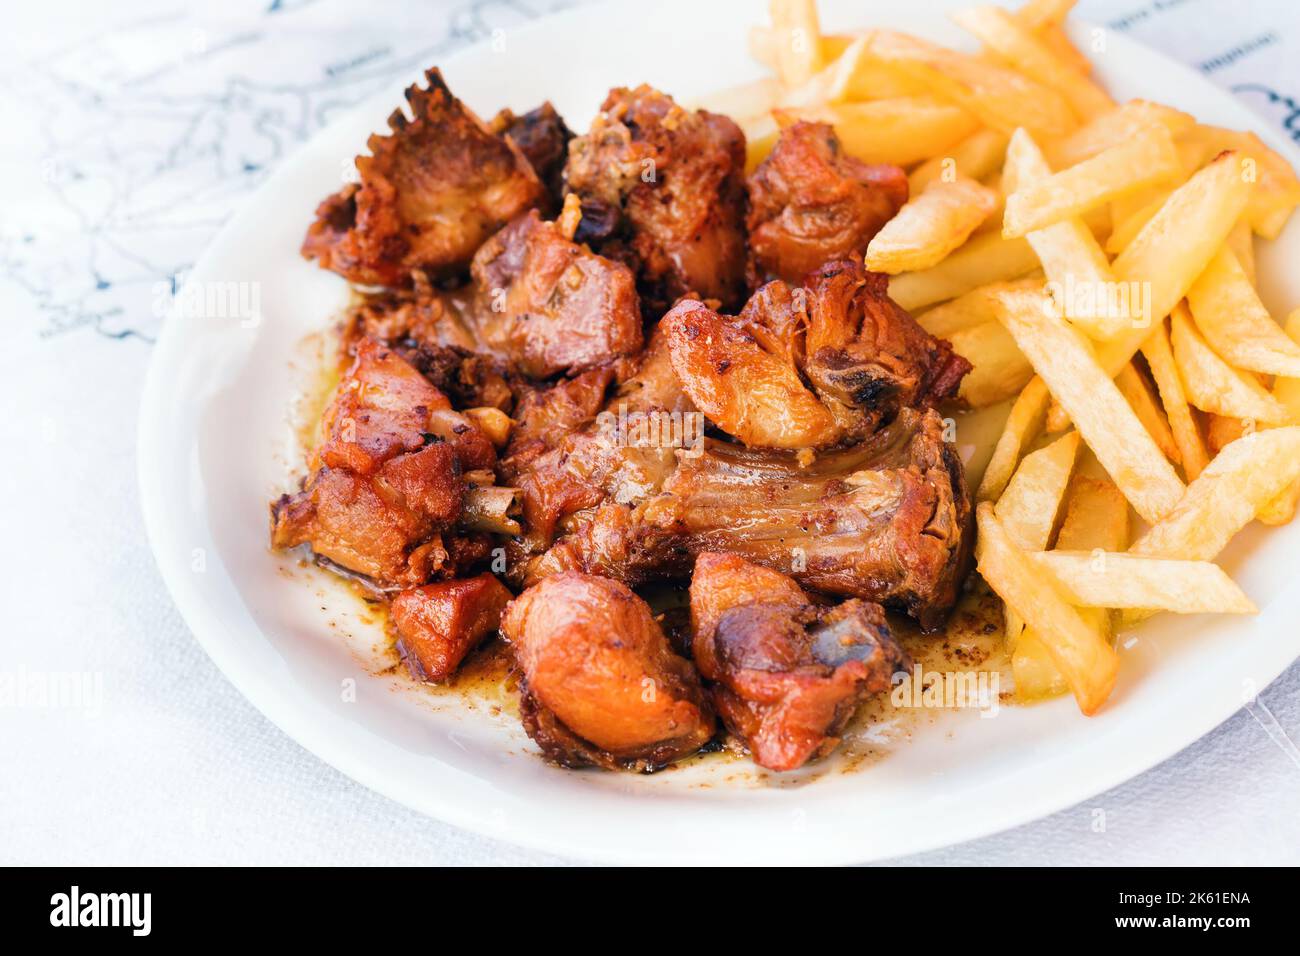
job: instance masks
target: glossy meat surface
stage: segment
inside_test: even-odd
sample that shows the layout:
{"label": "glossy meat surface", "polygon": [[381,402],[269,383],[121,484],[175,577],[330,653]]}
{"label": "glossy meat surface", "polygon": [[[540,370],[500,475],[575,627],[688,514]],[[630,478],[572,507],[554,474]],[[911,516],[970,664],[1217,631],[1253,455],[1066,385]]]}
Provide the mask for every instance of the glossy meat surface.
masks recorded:
{"label": "glossy meat surface", "polygon": [[565,237],[554,222],[543,221],[535,210],[520,216],[487,241],[475,255],[471,269],[478,296],[476,318],[481,336],[489,347],[507,358],[523,375],[541,380],[562,373],[570,374],[640,353],[643,343],[641,314],[632,272],[623,264],[595,254]]}
{"label": "glossy meat surface", "polygon": [[[596,371],[559,385],[544,399],[546,412],[534,409],[522,422],[502,462],[503,480],[521,489],[529,552],[540,551],[551,543],[557,530],[569,530],[579,514],[609,503],[628,508],[657,493],[676,466],[676,450],[672,443],[642,441],[636,425],[651,420],[691,424],[693,410],[673,374],[664,337],[656,333],[626,379],[599,405],[606,380]],[[540,421],[569,427],[549,428]],[[517,566],[516,571],[526,577],[526,569]]]}
{"label": "glossy meat surface", "polygon": [[792,589],[792,581],[763,595],[751,591],[758,570],[729,556],[704,554],[698,560],[690,591],[696,647],[707,646],[714,669],[713,699],[729,731],[746,743],[756,764],[777,771],[790,771],[831,752],[839,743],[839,736],[862,700],[889,687],[894,671],[906,666],[907,656],[891,636],[880,605],[852,599],[836,607],[817,607]]}
{"label": "glossy meat surface", "polygon": [[644,84],[636,89],[612,89],[588,133],[571,141],[565,174],[567,190],[581,198],[583,215],[577,237],[605,255],[626,260],[636,269],[644,305],[651,318],[657,318],[674,300],[690,292],[737,306],[744,296],[745,242],[744,135],[735,123],[722,115],[682,109],[668,96]]}
{"label": "glossy meat surface", "polygon": [[396,110],[389,118],[390,135],[372,135],[367,143],[371,155],[356,158],[359,180],[322,202],[302,246],[303,255],[359,284],[386,286],[409,285],[413,270],[440,277],[461,272],[484,240],[512,218],[542,202],[544,187],[529,162],[511,140],[496,136],[450,92],[437,68],[427,72],[428,88],[410,87],[406,95],[413,119]]}
{"label": "glossy meat surface", "polygon": [[546,198],[543,211],[549,214],[559,211],[563,189],[563,172],[567,157],[568,144],[574,135],[548,100],[537,108],[518,116],[508,110],[502,110],[489,124],[493,131],[511,140],[526,157],[546,189]]}
{"label": "glossy meat surface", "polygon": [[501,626],[513,648],[525,682],[525,726],[548,757],[566,766],[592,765],[649,771],[700,749],[714,734],[714,716],[691,662],[676,655],[645,602],[624,586],[609,579],[578,574],[551,577],[521,595],[507,607]]}
{"label": "glossy meat surface", "polygon": [[834,260],[862,258],[872,237],[907,201],[909,192],[907,174],[897,166],[868,164],[845,154],[832,128],[828,124],[800,121],[782,130],[774,149],[748,178],[749,272],[751,287],[778,278],[797,285],[809,273]]}
{"label": "glossy meat surface", "polygon": [[758,289],[737,318],[722,316],[697,301],[681,300],[664,318],[673,367],[690,399],[717,425],[750,447],[795,449],[820,447],[865,438],[905,407],[924,407],[955,395],[969,364],[953,352],[949,343],[931,336],[887,296],[887,277],[868,272],[854,260],[829,263],[796,288],[778,279]]}
{"label": "glossy meat surface", "polygon": [[798,608],[810,605],[808,596],[795,580],[789,576],[728,553],[704,552],[696,558],[690,588],[690,614],[693,658],[701,675],[710,680],[718,679],[721,673],[716,654],[714,640],[719,622],[723,614],[732,608],[759,603],[777,604]]}
{"label": "glossy meat surface", "polygon": [[973,510],[956,450],[943,441],[943,421],[936,412],[908,410],[868,441],[819,456],[804,466],[793,452],[754,450],[709,439],[701,456],[683,457],[658,494],[627,510],[603,506],[526,568],[526,581],[569,570],[604,574],[636,585],[655,578],[688,576],[695,556],[710,551],[731,553],[793,577],[801,586],[828,594],[861,598],[906,611],[928,631],[941,625],[955,602],[961,582],[969,569]]}
{"label": "glossy meat surface", "polygon": [[513,595],[489,572],[472,578],[441,582],[404,590],[394,597],[390,606],[391,619],[399,637],[399,649],[413,676],[422,681],[439,682],[451,676],[468,653],[486,637],[498,629],[503,610]]}
{"label": "glossy meat surface", "polygon": [[463,473],[495,466],[495,450],[482,432],[452,408],[448,399],[393,350],[366,338],[357,344],[355,356],[321,422],[321,441],[309,460],[310,472],[300,493],[284,496],[272,505],[272,545],[286,548],[309,542],[315,553],[386,588],[421,584],[436,573],[454,573],[456,550],[443,537],[459,516],[465,490]]}
{"label": "glossy meat surface", "polygon": [[674,368],[694,404],[716,425],[749,446],[792,449],[832,445],[844,435],[830,412],[803,382],[796,367],[782,356],[765,350],[751,327],[732,318],[722,316],[697,300],[681,300],[664,318],[662,323],[667,335]]}

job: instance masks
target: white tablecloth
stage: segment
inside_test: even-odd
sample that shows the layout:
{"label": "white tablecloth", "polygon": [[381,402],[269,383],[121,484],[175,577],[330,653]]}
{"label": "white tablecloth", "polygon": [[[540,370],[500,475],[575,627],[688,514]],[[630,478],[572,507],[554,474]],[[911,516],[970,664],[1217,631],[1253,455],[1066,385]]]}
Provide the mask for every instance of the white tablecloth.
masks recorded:
{"label": "white tablecloth", "polygon": [[[232,0],[200,7],[169,0],[106,4],[67,1],[7,5],[0,43],[0,309],[4,324],[0,410],[3,624],[0,628],[0,863],[498,864],[563,862],[445,826],[377,796],[323,764],[283,735],[232,688],[196,644],[166,594],[143,536],[135,474],[135,422],[141,382],[159,322],[155,306],[220,225],[284,154],[334,115],[372,91],[457,47],[565,5],[544,0],[421,3],[325,0]],[[1300,665],[1263,692],[1254,716],[1245,710],[1165,764],[1086,804],[1005,834],[899,861],[909,863],[1300,863],[1300,767],[1289,739],[1300,739]],[[1289,0],[1082,0],[1081,12],[1197,66],[1278,125],[1300,122],[1287,96],[1300,101],[1300,7]],[[1106,810],[1105,832],[1093,831],[1095,808]]]}

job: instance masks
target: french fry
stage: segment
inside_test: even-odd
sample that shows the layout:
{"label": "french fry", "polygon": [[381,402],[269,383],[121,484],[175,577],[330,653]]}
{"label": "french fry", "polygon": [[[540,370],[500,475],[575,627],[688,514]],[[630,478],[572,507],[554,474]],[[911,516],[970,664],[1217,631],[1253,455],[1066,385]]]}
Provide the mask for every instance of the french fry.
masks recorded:
{"label": "french fry", "polygon": [[1113,649],[1063,598],[1054,583],[1042,574],[1014,543],[997,518],[992,503],[984,502],[977,507],[978,533],[976,543],[978,569],[993,590],[1022,617],[1041,639],[1052,660],[1071,688],[1082,712],[1090,716],[1098,711],[1112,690],[1118,675],[1118,658]]}
{"label": "french fry", "polygon": [[1109,254],[1117,255],[1125,249],[1162,207],[1174,190],[1174,185],[1148,186],[1134,193],[1119,197],[1111,204],[1114,227],[1106,242],[1105,249]]}
{"label": "french fry", "polygon": [[1236,223],[1225,241],[1227,246],[1233,253],[1252,286],[1256,285],[1256,268],[1254,242],[1254,234],[1247,220],[1243,218]]}
{"label": "french fry", "polygon": [[1081,119],[1088,120],[1114,109],[1115,104],[1103,90],[1068,64],[1057,58],[1031,30],[1025,28],[1006,10],[991,5],[955,11],[951,18],[975,36],[997,56],[1032,79],[1061,94]]}
{"label": "french fry", "polygon": [[981,408],[996,404],[1017,395],[1033,376],[1033,370],[1001,323],[994,321],[951,333],[949,337],[953,350],[972,364],[972,370],[963,378],[958,394],[971,408]]}
{"label": "french fry", "polygon": [[1008,196],[1004,221],[1004,235],[1009,238],[1019,237],[1057,222],[1077,217],[1132,190],[1181,176],[1182,164],[1167,128],[1157,125],[1138,130],[1131,138],[1069,168],[1021,187]]}
{"label": "french fry", "polygon": [[1258,609],[1223,570],[1211,562],[1146,558],[1099,550],[1091,551],[1050,551],[1030,553],[1026,556],[1042,570],[1052,576],[1054,582],[1072,604],[1083,607],[1172,611],[1180,614],[1211,613],[1252,614]]}
{"label": "french fry", "polygon": [[925,191],[911,200],[871,239],[866,251],[866,265],[870,270],[892,274],[925,269],[936,264],[963,243],[997,205],[997,194],[971,179],[958,178],[952,181],[939,180],[930,184]]}
{"label": "french fry", "polygon": [[[1299,480],[1259,511],[1258,517],[1261,522],[1272,525],[1286,524],[1292,519],[1300,502],[1300,482]],[[1288,424],[1300,424],[1300,379],[1280,377],[1274,382],[1272,394],[1286,409]],[[1295,341],[1300,342],[1300,307],[1289,315],[1285,328],[1286,333]]]}
{"label": "french fry", "polygon": [[1090,551],[1097,549],[1105,551],[1125,551],[1129,544],[1130,524],[1128,503],[1117,486],[1111,480],[1092,478],[1082,474],[1074,474],[1066,498],[1065,514],[1057,536],[1056,549]]}
{"label": "french fry", "polygon": [[960,108],[931,96],[924,96],[850,103],[828,103],[806,107],[777,109],[773,114],[782,129],[800,120],[829,123],[833,126],[846,153],[867,162],[907,166],[943,153],[976,129],[977,122]]}
{"label": "french fry", "polygon": [[[1089,228],[1077,217],[1029,233],[1026,238],[1041,261],[1047,280],[1062,291],[1066,317],[1094,338],[1111,338],[1132,325],[1132,319],[1125,310],[1111,308],[1108,296],[1099,293],[1114,287],[1114,280],[1107,257]],[[1014,191],[1047,178],[1052,174],[1049,165],[1027,131],[1020,129],[1012,136],[1007,150],[1004,177],[1004,187]],[[1066,289],[1092,293],[1088,295],[1064,295]]]}
{"label": "french fry", "polygon": [[1014,12],[1015,19],[1024,27],[1032,31],[1038,31],[1048,26],[1061,25],[1078,0],[1028,0]]}
{"label": "french fry", "polygon": [[916,316],[917,321],[927,332],[938,338],[949,338],[957,332],[998,320],[993,293],[1007,290],[1040,290],[1044,287],[1042,278],[1027,278],[1006,282],[999,282],[977,288],[945,303],[934,307]]}
{"label": "french fry", "polygon": [[977,494],[978,500],[993,500],[1000,497],[1020,462],[1021,453],[1041,432],[1050,395],[1043,379],[1035,377],[1021,392],[1014,403],[985,470]]}
{"label": "french fry", "polygon": [[1178,448],[1180,461],[1185,477],[1190,481],[1196,478],[1208,463],[1209,458],[1199,426],[1188,404],[1180,375],[1175,362],[1165,324],[1162,319],[1141,348],[1157,387],[1173,439]]}
{"label": "french fry", "polygon": [[820,31],[815,0],[770,0],[769,6],[773,29],[775,59],[781,82],[789,88],[805,83],[822,68],[823,62],[820,41]]}
{"label": "french fry", "polygon": [[1140,131],[1157,125],[1165,127],[1175,138],[1195,126],[1195,119],[1190,115],[1164,105],[1143,100],[1130,100],[1110,112],[1097,116],[1065,137],[1047,145],[1045,152],[1054,169],[1068,168],[1093,157],[1108,149],[1128,141]]}
{"label": "french fry", "polygon": [[919,195],[928,185],[937,180],[959,176],[979,180],[997,171],[1004,159],[1008,140],[1007,136],[995,130],[981,129],[962,140],[950,149],[947,155],[936,155],[924,162],[909,174],[910,195]]}
{"label": "french fry", "polygon": [[1130,362],[1115,379],[1117,386],[1147,431],[1167,458],[1175,464],[1180,464],[1180,451],[1173,437],[1169,423],[1140,372]]}
{"label": "french fry", "polygon": [[1237,369],[1297,378],[1300,374],[1300,345],[1290,338],[1269,314],[1232,250],[1225,244],[1189,289],[1187,299],[1195,325],[1212,349],[1227,362]]}
{"label": "french fry", "polygon": [[1286,418],[1285,409],[1255,378],[1232,367],[1214,352],[1193,323],[1185,304],[1179,303],[1171,317],[1171,342],[1176,363],[1190,402],[1197,408],[1220,415],[1268,424],[1282,424]]}
{"label": "french fry", "polygon": [[[1057,547],[1090,553],[1097,549],[1104,551],[1121,551],[1128,547],[1129,523],[1129,504],[1114,483],[1077,474],[1072,479],[1067,493],[1064,518],[1057,536]],[[1068,689],[1037,634],[1030,628],[1020,634],[1012,655],[1012,670],[1017,696],[1027,699],[1057,696]],[[1077,608],[1081,617],[1101,640],[1111,641],[1111,613],[1104,608]]]}
{"label": "french fry", "polygon": [[1086,77],[1091,73],[1091,64],[1087,56],[1072,43],[1064,29],[1058,25],[1048,25],[1036,31],[1039,40],[1053,56],[1059,59],[1069,67]]}
{"label": "french fry", "polygon": [[[773,26],[755,26],[750,29],[748,40],[748,49],[754,59],[774,72],[778,72],[777,55],[777,47],[778,39]],[[839,57],[858,36],[848,34],[822,34],[819,44],[823,62],[830,62]]]}
{"label": "french fry", "polygon": [[[1052,444],[1025,457],[995,506],[996,514],[1017,546],[1026,550],[1040,550],[1046,546],[1055,527],[1058,513],[1074,464],[1079,443],[1077,434],[1072,432]],[[1025,624],[1013,607],[1007,606],[1004,610],[1004,641],[1008,651],[1014,651]]]}
{"label": "french fry", "polygon": [[1070,432],[1045,447],[1025,456],[995,506],[997,516],[1017,546],[1026,551],[1041,551],[1049,546],[1073,470],[1080,442],[1078,432]]}
{"label": "french fry", "polygon": [[888,294],[905,309],[913,310],[951,299],[988,284],[1019,278],[1039,267],[1038,259],[1028,242],[1022,239],[1008,240],[996,232],[976,236],[936,265],[928,269],[891,277]]}
{"label": "french fry", "polygon": [[1141,556],[1196,561],[1211,561],[1219,554],[1235,534],[1253,519],[1258,511],[1300,478],[1300,427],[1288,426],[1249,433],[1225,447],[1190,485],[1177,506],[1138,538],[1128,553]]}
{"label": "french fry", "polygon": [[[783,89],[772,106],[784,108],[811,107],[823,104],[864,99],[880,99],[898,96],[910,96],[926,94],[927,90],[923,85],[898,76],[867,55],[870,36],[864,35],[855,38],[835,57],[827,59],[828,64],[802,85]],[[869,96],[857,95],[869,87],[871,92]]]}
{"label": "french fry", "polygon": [[961,107],[985,125],[1009,135],[1018,127],[1025,126],[1037,135],[1058,136],[1068,133],[1075,125],[1074,113],[1060,94],[1012,70],[976,57],[893,31],[874,30],[869,51],[873,57],[905,76],[922,83],[933,93]]}
{"label": "french fry", "polygon": [[1065,410],[1086,443],[1134,507],[1147,521],[1155,521],[1175,506],[1185,489],[1169,462],[1133,412],[1108,373],[1102,369],[1087,341],[1044,306],[1044,297],[1029,294],[1004,292],[997,295],[1001,318],[1025,356]]}
{"label": "french fry", "polygon": [[1248,173],[1256,184],[1245,214],[1257,234],[1269,239],[1275,239],[1300,201],[1300,179],[1285,159],[1269,147],[1254,133],[1230,130],[1198,124],[1182,133],[1179,141],[1192,147],[1201,162],[1228,150],[1237,152],[1249,161]]}
{"label": "french fry", "polygon": [[771,152],[779,138],[780,129],[774,118],[769,115],[741,124],[746,137],[746,173],[750,174]]}
{"label": "french fry", "polygon": [[1148,335],[1152,324],[1170,313],[1221,246],[1241,214],[1250,195],[1251,183],[1243,178],[1238,156],[1227,152],[1182,184],[1112,263],[1112,270],[1119,283],[1144,283],[1149,293],[1148,322],[1135,324],[1134,329],[1103,344],[1098,351],[1103,366],[1112,376],[1119,373]]}
{"label": "french fry", "polygon": [[1248,430],[1246,421],[1239,418],[1211,413],[1206,413],[1206,442],[1211,457],[1217,455],[1224,447],[1246,434]]}

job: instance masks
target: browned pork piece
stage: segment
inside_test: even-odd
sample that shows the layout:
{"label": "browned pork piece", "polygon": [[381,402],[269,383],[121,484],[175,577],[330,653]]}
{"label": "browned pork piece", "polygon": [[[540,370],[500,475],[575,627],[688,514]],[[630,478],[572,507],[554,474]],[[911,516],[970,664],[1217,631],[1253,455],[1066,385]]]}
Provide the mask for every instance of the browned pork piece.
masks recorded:
{"label": "browned pork piece", "polygon": [[887,296],[887,276],[866,271],[856,259],[828,263],[807,277],[804,286],[794,287],[779,279],[758,289],[737,318],[723,317],[699,301],[682,300],[662,319],[674,369],[694,404],[718,426],[751,447],[798,449],[823,447],[864,438],[905,407],[926,407],[954,395],[970,364],[953,352],[948,342],[931,336]]}
{"label": "browned pork piece", "polygon": [[866,163],[845,154],[831,125],[802,121],[783,129],[774,148],[748,179],[749,278],[752,288],[777,277],[797,286],[805,275],[836,259],[862,259],[870,240],[907,201],[909,193],[907,174],[898,166]]}
{"label": "browned pork piece", "polygon": [[483,555],[472,541],[448,535],[461,513],[466,473],[493,469],[496,451],[486,436],[464,416],[453,410],[448,399],[397,353],[374,340],[363,339],[356,344],[354,361],[343,377],[321,422],[322,441],[309,460],[310,472],[298,494],[283,496],[272,504],[272,546],[287,549],[307,542],[318,556],[365,577],[381,588],[409,587],[439,576],[454,575],[464,562]]}
{"label": "browned pork piece", "polygon": [[643,303],[650,317],[658,317],[676,299],[689,292],[720,300],[726,306],[737,306],[744,297],[745,243],[744,134],[729,118],[704,111],[686,111],[663,93],[644,85],[633,89],[612,89],[588,133],[571,141],[565,174],[567,190],[581,198],[583,218],[576,237],[602,254],[627,261],[637,272]]}
{"label": "browned pork piece", "polygon": [[635,585],[656,577],[689,575],[693,556],[709,551],[728,552],[791,576],[803,586],[825,593],[878,602],[908,612],[927,630],[938,627],[952,607],[969,566],[973,513],[959,457],[943,437],[944,422],[935,411],[903,410],[892,423],[861,444],[819,455],[807,465],[794,452],[758,449],[707,439],[701,456],[681,456],[678,468],[662,485],[663,491],[631,509],[602,505],[541,556],[525,565],[523,579],[530,582],[568,569],[604,574]]}
{"label": "browned pork piece", "polygon": [[[561,533],[604,504],[626,510],[657,492],[676,466],[676,447],[689,439],[701,440],[698,417],[683,394],[670,365],[664,338],[656,333],[640,358],[626,364],[634,370],[606,399],[606,390],[614,379],[613,369],[593,370],[526,398],[516,416],[519,422],[501,464],[502,480],[521,489],[523,514],[527,528],[526,551],[536,553],[549,545],[558,529]],[[645,441],[642,427],[647,421],[666,425],[664,431]],[[512,570],[518,578],[526,575],[526,564],[512,561]]]}
{"label": "browned pork piece", "polygon": [[390,603],[391,619],[399,637],[398,648],[413,676],[422,681],[435,682],[444,680],[454,672],[468,653],[484,639],[498,629],[503,610],[513,595],[489,572],[472,578],[440,582],[401,591]]}
{"label": "browned pork piece", "polygon": [[410,87],[406,95],[413,119],[396,110],[389,118],[390,135],[372,135],[367,143],[371,155],[356,158],[359,180],[322,202],[302,246],[304,256],[358,284],[389,286],[408,285],[415,270],[437,277],[461,273],[480,244],[507,221],[542,202],[545,188],[514,140],[495,136],[479,118],[451,94],[437,68],[427,71],[428,88]]}
{"label": "browned pork piece", "polygon": [[816,606],[788,576],[750,563],[734,555],[705,552],[697,559],[690,590],[694,653],[700,673],[716,683],[711,687],[715,705],[729,731],[747,745],[756,764],[778,772],[797,769],[809,760],[829,754],[839,743],[840,735],[861,701],[888,688],[895,671],[907,666],[907,655],[892,638],[880,605],[852,599],[836,607]]}
{"label": "browned pork piece", "polygon": [[524,592],[508,606],[501,624],[523,673],[521,714],[526,729],[548,758],[565,767],[593,766],[650,772],[696,751],[712,738],[716,720],[691,662],[676,655],[645,602],[623,585],[605,578],[576,574],[555,576]]}
{"label": "browned pork piece", "polygon": [[505,356],[523,375],[542,380],[564,372],[570,374],[638,354],[643,346],[642,321],[633,273],[624,264],[602,257],[571,241],[554,222],[543,221],[534,209],[514,220],[479,248],[471,268],[476,290],[475,320],[482,339],[495,353]]}
{"label": "browned pork piece", "polygon": [[549,101],[519,117],[507,109],[500,112],[490,123],[490,128],[495,132],[510,139],[527,158],[546,189],[547,194],[544,212],[551,214],[558,212],[562,201],[564,167],[567,159],[568,144],[574,135]]}

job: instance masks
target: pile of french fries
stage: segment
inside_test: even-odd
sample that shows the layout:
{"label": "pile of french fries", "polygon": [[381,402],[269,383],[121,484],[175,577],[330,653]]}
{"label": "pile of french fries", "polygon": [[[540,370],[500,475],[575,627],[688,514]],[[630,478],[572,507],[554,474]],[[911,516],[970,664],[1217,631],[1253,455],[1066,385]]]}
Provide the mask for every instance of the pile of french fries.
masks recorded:
{"label": "pile of french fries", "polygon": [[953,15],[981,49],[968,54],[883,28],[836,36],[820,32],[814,0],[771,0],[771,26],[754,30],[750,48],[775,75],[713,98],[705,105],[733,116],[747,130],[751,168],[767,156],[783,127],[802,119],[831,123],[849,155],[907,168],[912,198],[866,249],[866,266],[891,275],[890,295],[973,364],[960,396],[974,408],[1012,403],[978,490],[976,550],[980,575],[1005,603],[1006,637],[1017,695],[1028,701],[1072,692],[1084,714],[1094,714],[1110,696],[1119,668],[1114,633],[1158,611],[1252,613],[1255,606],[1213,561],[1234,534],[1255,519],[1276,525],[1292,520],[1300,485],[1300,308],[1280,327],[1256,292],[1254,241],[1276,239],[1300,199],[1300,182],[1287,162],[1253,134],[1209,126],[1172,107],[1139,99],[1117,104],[1091,76],[1089,60],[1068,39],[1063,22],[1074,0],[1031,0],[1016,11],[985,5]]}

